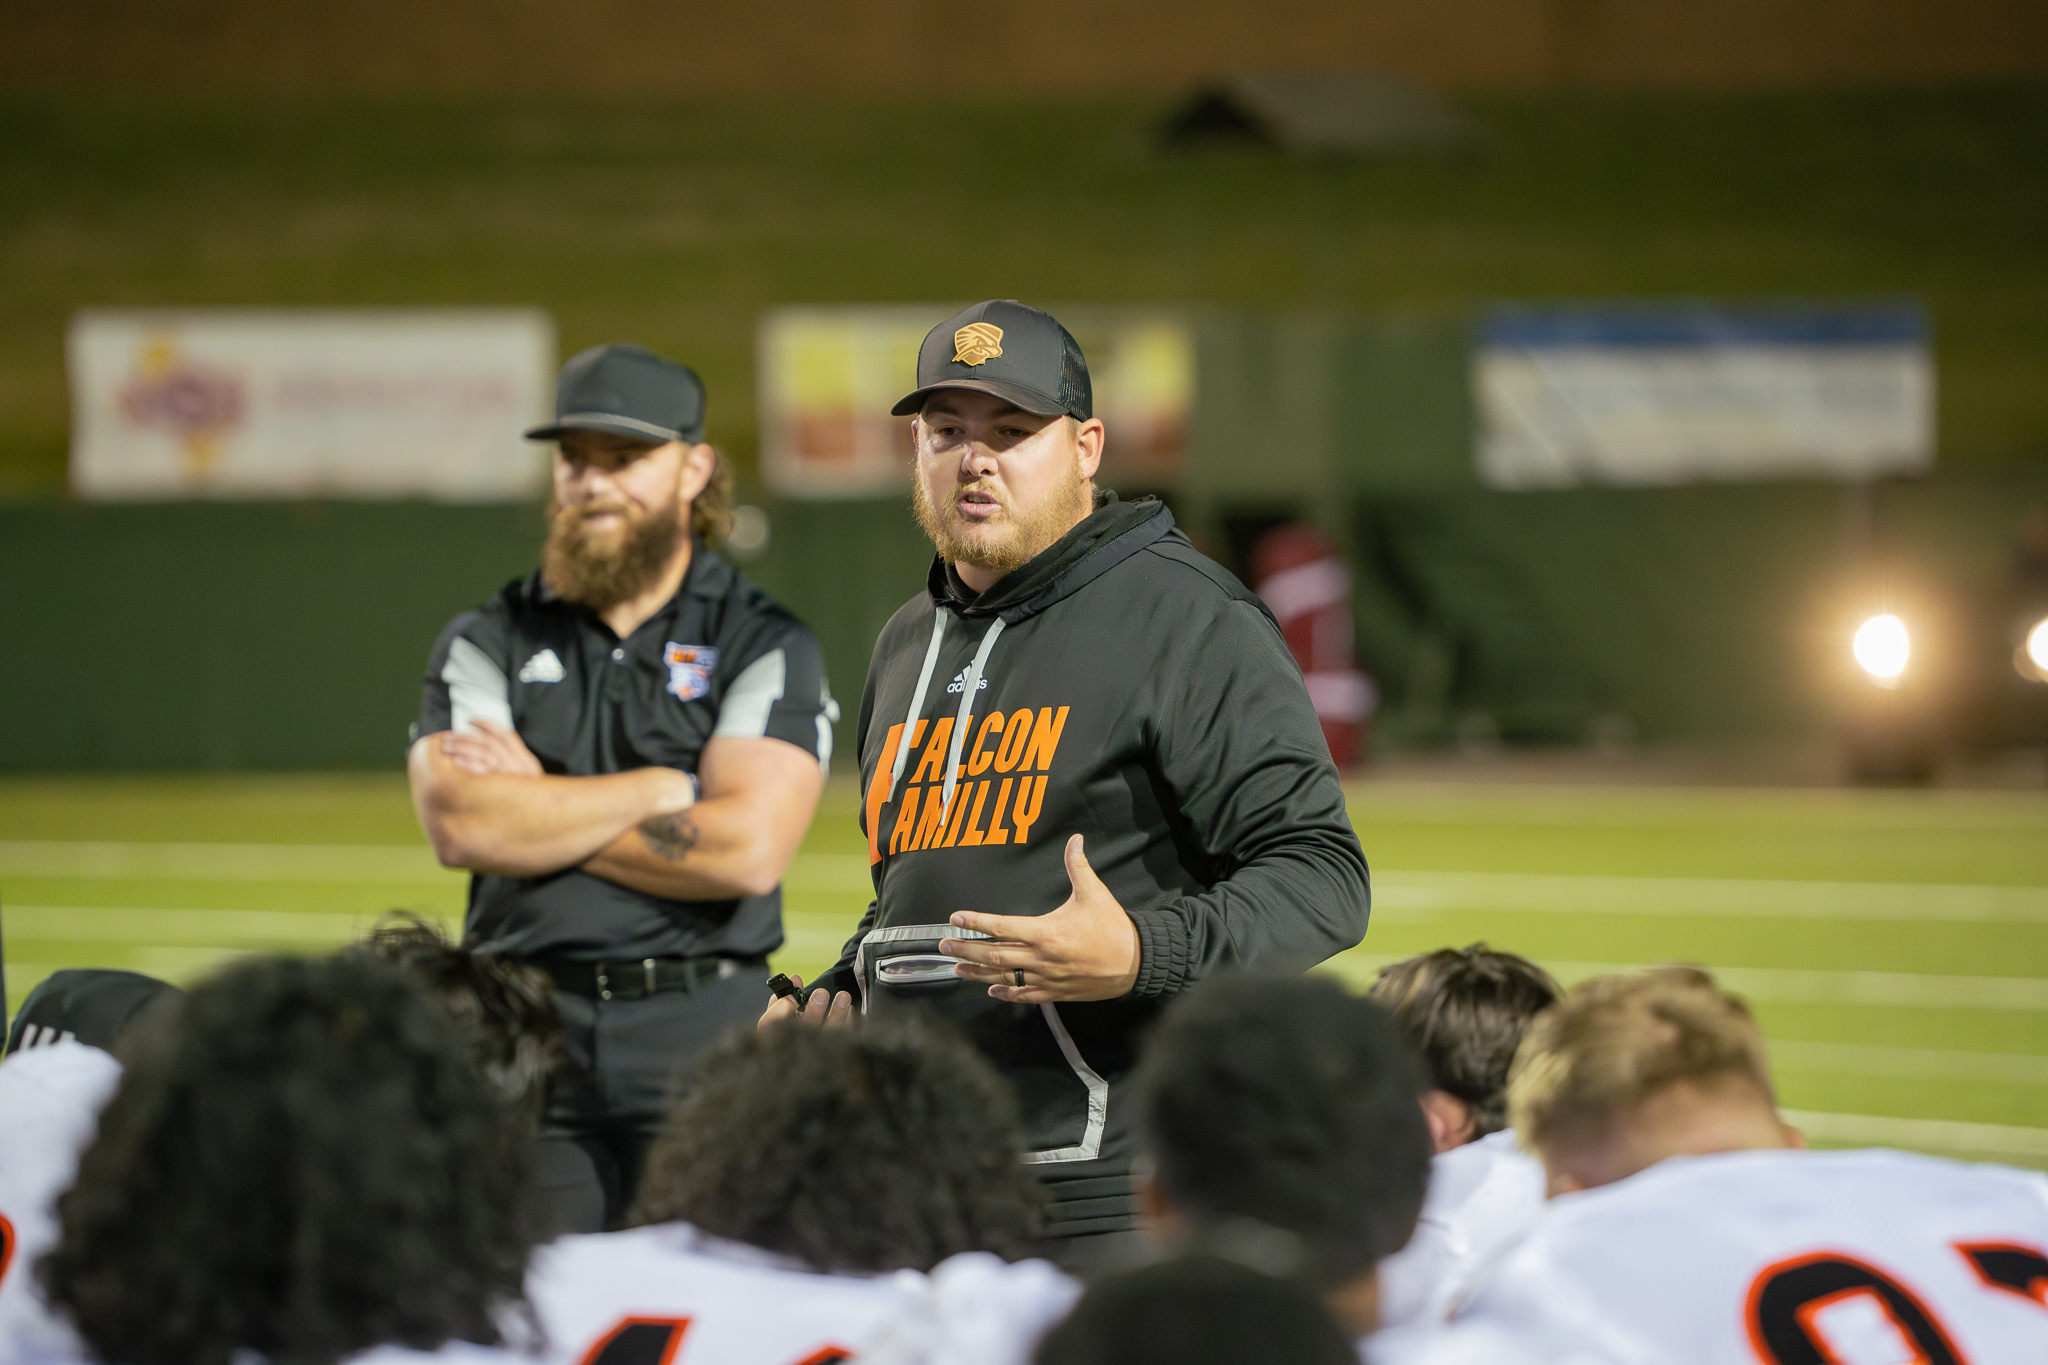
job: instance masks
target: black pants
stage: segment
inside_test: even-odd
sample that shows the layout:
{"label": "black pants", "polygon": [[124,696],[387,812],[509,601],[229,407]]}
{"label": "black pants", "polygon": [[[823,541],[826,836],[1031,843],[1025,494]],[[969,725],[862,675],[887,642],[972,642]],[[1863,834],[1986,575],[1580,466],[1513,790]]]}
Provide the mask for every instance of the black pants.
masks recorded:
{"label": "black pants", "polygon": [[669,990],[630,1000],[603,1000],[576,991],[558,991],[569,1061],[552,1086],[535,1154],[534,1175],[537,1214],[547,1235],[618,1228],[637,1190],[645,1158],[697,1055],[732,1027],[753,1027],[769,1001],[764,963],[740,963],[732,974],[706,981],[689,990]]}

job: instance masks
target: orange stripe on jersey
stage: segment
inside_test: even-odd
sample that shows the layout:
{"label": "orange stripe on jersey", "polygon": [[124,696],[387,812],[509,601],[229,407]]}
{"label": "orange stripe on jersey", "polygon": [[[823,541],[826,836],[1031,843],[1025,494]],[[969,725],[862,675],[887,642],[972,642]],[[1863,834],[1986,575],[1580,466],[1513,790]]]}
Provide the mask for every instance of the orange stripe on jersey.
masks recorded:
{"label": "orange stripe on jersey", "polygon": [[2012,1242],[1954,1243],[1953,1245],[1987,1286],[2014,1293],[2048,1309],[2048,1250]]}
{"label": "orange stripe on jersey", "polygon": [[581,1365],[671,1365],[692,1319],[632,1316],[623,1319],[594,1344],[582,1358]]}

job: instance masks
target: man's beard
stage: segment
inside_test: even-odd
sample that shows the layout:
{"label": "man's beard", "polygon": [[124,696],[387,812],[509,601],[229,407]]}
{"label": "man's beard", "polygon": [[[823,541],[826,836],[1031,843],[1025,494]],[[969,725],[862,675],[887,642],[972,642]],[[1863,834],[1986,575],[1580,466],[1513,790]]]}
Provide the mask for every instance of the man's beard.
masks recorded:
{"label": "man's beard", "polygon": [[[542,561],[542,579],[557,596],[601,612],[642,594],[659,580],[685,535],[680,493],[668,509],[641,515],[625,504],[610,502],[563,505],[552,501],[548,510],[549,530]],[[625,519],[624,533],[590,533],[584,522],[597,512],[615,512]]]}
{"label": "man's beard", "polygon": [[975,539],[961,533],[962,519],[953,506],[962,493],[979,489],[997,497],[995,490],[979,483],[953,486],[946,506],[934,506],[921,476],[914,481],[914,506],[918,521],[942,558],[955,564],[964,563],[1001,574],[1015,571],[1054,543],[1086,515],[1090,505],[1088,480],[1080,474],[1077,459],[1070,499],[1053,496],[1035,508],[1020,512],[1012,502],[1003,504],[1009,520],[1008,534],[992,539]]}

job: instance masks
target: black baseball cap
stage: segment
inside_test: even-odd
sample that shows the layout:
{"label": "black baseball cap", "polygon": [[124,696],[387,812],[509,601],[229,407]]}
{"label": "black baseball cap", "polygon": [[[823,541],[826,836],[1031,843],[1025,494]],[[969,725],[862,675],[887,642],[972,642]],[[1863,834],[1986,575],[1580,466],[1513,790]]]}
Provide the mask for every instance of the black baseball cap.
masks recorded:
{"label": "black baseball cap", "polygon": [[989,300],[972,306],[933,328],[921,344],[917,367],[917,388],[891,408],[894,416],[917,414],[932,391],[956,387],[992,394],[1025,411],[1045,416],[1064,414],[1084,421],[1092,417],[1092,386],[1084,355],[1072,336],[1051,314],[1008,300]]}
{"label": "black baseball cap", "polygon": [[24,1047],[70,1039],[108,1050],[126,1026],[161,995],[181,995],[177,988],[159,979],[128,971],[105,969],[62,969],[47,977],[25,999],[8,1035],[5,1050],[9,1055]]}
{"label": "black baseball cap", "polygon": [[695,372],[639,345],[616,343],[589,348],[572,357],[564,366],[558,384],[554,422],[525,432],[526,439],[552,440],[571,430],[588,430],[659,441],[701,441],[705,409],[705,388]]}

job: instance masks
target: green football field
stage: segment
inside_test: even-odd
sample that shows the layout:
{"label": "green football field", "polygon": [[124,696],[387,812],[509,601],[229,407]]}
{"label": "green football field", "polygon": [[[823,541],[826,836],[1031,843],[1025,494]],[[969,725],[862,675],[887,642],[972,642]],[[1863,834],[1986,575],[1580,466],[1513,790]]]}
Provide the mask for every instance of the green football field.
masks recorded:
{"label": "green football field", "polygon": [[[1388,958],[1482,939],[1542,960],[1568,979],[1629,964],[1678,959],[1709,965],[1753,1003],[1771,1038],[1784,1106],[1817,1144],[1894,1145],[2048,1168],[2048,799],[2022,794],[1528,786],[1368,782],[1351,787],[1351,810],[1374,868],[1375,907],[1367,940],[1329,965],[1361,985]],[[235,952],[316,951],[347,940],[387,908],[408,907],[455,923],[463,906],[463,878],[439,869],[421,841],[399,776],[0,780],[0,923],[11,1003],[60,966],[118,966],[187,981]],[[829,963],[866,902],[868,880],[852,787],[835,783],[786,882],[790,939],[776,966],[808,974]]]}

